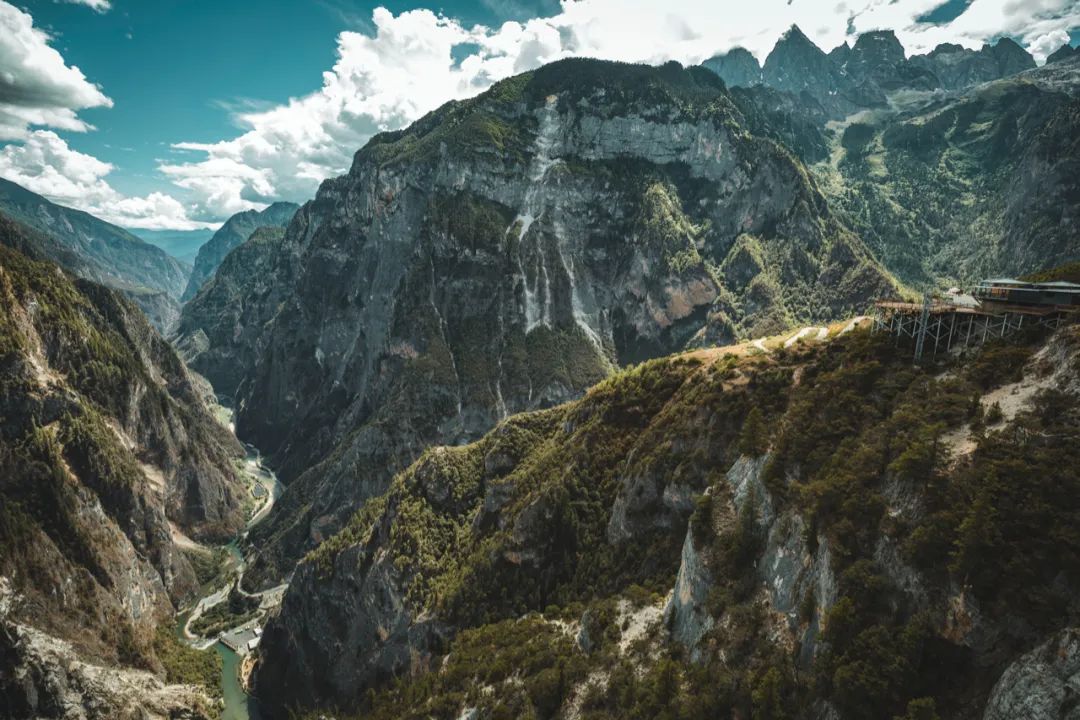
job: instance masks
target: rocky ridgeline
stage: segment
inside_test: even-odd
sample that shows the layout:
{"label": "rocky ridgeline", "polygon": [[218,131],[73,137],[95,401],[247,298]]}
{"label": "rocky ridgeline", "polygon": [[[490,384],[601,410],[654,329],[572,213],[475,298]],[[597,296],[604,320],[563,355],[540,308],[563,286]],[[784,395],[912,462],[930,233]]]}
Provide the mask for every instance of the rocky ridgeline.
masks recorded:
{"label": "rocky ridgeline", "polygon": [[179,300],[187,279],[188,267],[155,246],[145,242],[126,230],[83,212],[58,205],[7,180],[0,179],[0,214],[33,229],[22,231],[17,248],[26,253],[32,245],[32,254],[52,261],[79,276],[124,292],[143,309],[161,332],[168,332],[179,314]]}
{"label": "rocky ridgeline", "polygon": [[792,26],[778,41],[761,66],[746,49],[738,47],[705,61],[703,66],[715,72],[730,86],[750,87],[761,85],[788,92],[815,104],[829,117],[842,118],[860,110],[886,107],[888,96],[899,91],[953,91],[1016,74],[1035,67],[1036,63],[1030,54],[1011,39],[1003,38],[976,51],[953,44],[941,44],[928,54],[908,56],[893,31],[876,31],[861,34],[852,47],[845,43],[826,54],[796,26]]}
{"label": "rocky ridgeline", "polygon": [[[473,100],[449,104],[402,131],[377,136],[357,154],[349,175],[325,182],[316,198],[299,211],[280,242],[264,242],[265,256],[250,251],[223,264],[206,298],[193,301],[181,322],[187,340],[215,364],[199,365],[216,387],[236,388],[238,433],[270,454],[290,486],[257,539],[263,554],[247,578],[253,582],[286,572],[296,558],[342,527],[347,518],[431,443],[457,443],[477,437],[509,413],[560,403],[579,394],[619,364],[662,355],[692,344],[729,342],[741,333],[765,333],[797,320],[841,316],[892,287],[884,272],[831,212],[801,163],[775,141],[747,132],[748,121],[712,73],[671,64],[658,68],[572,59],[503,82]],[[244,296],[243,309],[214,320],[207,304],[222,306],[229,286]]]}

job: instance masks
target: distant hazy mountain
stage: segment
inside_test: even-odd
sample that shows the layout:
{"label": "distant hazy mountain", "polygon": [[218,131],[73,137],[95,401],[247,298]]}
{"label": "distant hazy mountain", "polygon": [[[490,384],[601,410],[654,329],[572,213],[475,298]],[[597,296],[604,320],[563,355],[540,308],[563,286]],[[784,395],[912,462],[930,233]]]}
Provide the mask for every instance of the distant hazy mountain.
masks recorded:
{"label": "distant hazy mountain", "polygon": [[180,262],[161,249],[142,240],[126,230],[84,212],[58,205],[12,182],[0,178],[0,211],[18,221],[50,235],[61,246],[80,260],[79,267],[54,259],[84,277],[113,287],[129,290],[142,288],[161,291],[176,299],[180,297],[186,283],[188,271]]}
{"label": "distant hazy mountain", "polygon": [[191,268],[154,245],[145,242],[129,232],[86,213],[57,205],[14,183],[0,179],[0,217],[15,221],[24,228],[18,233],[10,233],[0,240],[0,244],[20,243],[17,249],[36,258],[51,261],[79,276],[121,291],[137,304],[160,332],[168,333],[178,318],[180,310],[179,292]]}
{"label": "distant hazy mountain", "polygon": [[257,228],[267,226],[285,227],[300,207],[296,204],[285,202],[277,202],[261,211],[250,210],[233,215],[222,226],[199,250],[182,299],[186,301],[194,297],[202,286],[210,279],[227,254],[250,237]]}
{"label": "distant hazy mountain", "polygon": [[213,236],[215,230],[209,229],[199,229],[186,231],[178,230],[162,230],[132,229],[131,232],[145,241],[162,249],[170,255],[188,265],[193,266],[199,249]]}

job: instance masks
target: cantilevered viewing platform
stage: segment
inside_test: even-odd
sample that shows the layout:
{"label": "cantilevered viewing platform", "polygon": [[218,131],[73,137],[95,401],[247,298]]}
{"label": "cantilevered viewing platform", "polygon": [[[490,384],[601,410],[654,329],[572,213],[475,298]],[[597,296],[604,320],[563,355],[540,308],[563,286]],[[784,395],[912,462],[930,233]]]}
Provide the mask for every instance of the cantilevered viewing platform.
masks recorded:
{"label": "cantilevered viewing platform", "polygon": [[937,353],[1009,335],[1033,324],[1053,328],[1069,318],[1080,316],[1080,284],[1064,282],[1035,283],[1005,278],[982,281],[970,295],[954,289],[940,296],[925,296],[922,303],[887,300],[875,302],[873,312],[875,331],[888,332],[896,337],[896,343],[908,337],[915,341],[914,357],[918,361],[927,352]]}

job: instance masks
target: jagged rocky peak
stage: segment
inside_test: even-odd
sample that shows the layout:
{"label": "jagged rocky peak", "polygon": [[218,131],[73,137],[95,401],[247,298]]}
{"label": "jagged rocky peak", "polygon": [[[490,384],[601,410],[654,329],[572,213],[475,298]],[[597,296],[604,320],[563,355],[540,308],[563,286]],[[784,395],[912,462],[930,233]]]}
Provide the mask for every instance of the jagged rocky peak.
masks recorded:
{"label": "jagged rocky peak", "polygon": [[846,41],[829,51],[828,56],[831,61],[838,66],[842,67],[846,63],[850,56],[851,52],[851,47]]}
{"label": "jagged rocky peak", "polygon": [[851,48],[845,43],[826,54],[794,25],[780,39],[766,60],[763,70],[763,82],[774,88],[812,99],[823,107],[830,117],[843,117],[859,110],[885,106],[887,95],[903,90],[932,91],[940,88],[955,90],[1017,73],[1036,67],[1032,56],[1012,39],[1004,38],[977,51],[969,50],[954,44],[942,44],[927,54],[907,58],[904,48],[892,30],[873,31],[860,34]]}
{"label": "jagged rocky peak", "polygon": [[1067,43],[1065,43],[1053,53],[1048,56],[1046,60],[1047,64],[1067,61],[1080,56],[1080,47],[1074,47]]}
{"label": "jagged rocky peak", "polygon": [[762,80],[762,68],[756,58],[747,50],[741,47],[735,47],[725,53],[717,55],[703,62],[702,65],[719,75],[728,87],[749,87],[760,84]]}
{"label": "jagged rocky peak", "polygon": [[976,51],[951,43],[940,44],[927,54],[914,56],[910,59],[913,65],[931,72],[939,80],[941,87],[947,90],[956,90],[1008,76],[1035,67],[1035,61],[1029,53],[1009,38],[1002,38],[994,44],[984,44],[982,48]]}
{"label": "jagged rocky peak", "polygon": [[297,204],[286,202],[275,202],[261,210],[247,210],[231,216],[199,250],[182,299],[186,301],[194,297],[216,270],[228,253],[247,239],[258,227],[271,226],[284,227],[289,223],[299,208]]}
{"label": "jagged rocky peak", "polygon": [[854,50],[847,54],[846,63],[838,65],[804,34],[797,26],[793,25],[778,41],[766,59],[763,69],[764,82],[771,87],[799,96],[804,95],[821,105],[830,117],[843,117],[859,109],[883,106],[885,102],[884,92],[873,83],[863,82],[863,78],[847,72],[846,68],[854,57]]}
{"label": "jagged rocky peak", "polygon": [[872,66],[897,65],[903,62],[906,58],[905,50],[892,30],[882,30],[863,33],[859,35],[851,51],[851,61]]}
{"label": "jagged rocky peak", "polygon": [[1036,62],[1029,52],[1022,47],[1011,38],[1003,37],[994,44],[983,46],[995,57],[1001,77],[1013,75],[1036,67]]}
{"label": "jagged rocky peak", "polygon": [[766,83],[785,90],[797,89],[808,80],[811,73],[828,67],[827,56],[815,43],[809,39],[797,25],[792,25],[777,41],[767,57],[763,67],[763,74]]}
{"label": "jagged rocky peak", "polygon": [[929,71],[908,61],[903,47],[892,30],[863,33],[859,36],[845,64],[845,70],[860,82],[876,87],[887,93],[902,89],[933,90],[940,87],[940,81]]}
{"label": "jagged rocky peak", "polygon": [[702,68],[658,67],[569,59],[502,82],[475,99],[448,104],[404,130],[379,135],[357,153],[348,176],[328,181],[290,224],[267,284],[275,288],[251,313],[270,322],[251,329],[250,346],[264,348],[239,383],[238,431],[275,457],[290,488],[260,532],[275,534],[260,563],[287,551],[293,558],[341,526],[351,512],[428,443],[474,439],[508,413],[555,404],[575,397],[619,364],[781,326],[810,309],[829,315],[856,307],[891,283],[854,237],[831,215],[801,163],[771,140],[750,134],[744,117],[716,75]]}

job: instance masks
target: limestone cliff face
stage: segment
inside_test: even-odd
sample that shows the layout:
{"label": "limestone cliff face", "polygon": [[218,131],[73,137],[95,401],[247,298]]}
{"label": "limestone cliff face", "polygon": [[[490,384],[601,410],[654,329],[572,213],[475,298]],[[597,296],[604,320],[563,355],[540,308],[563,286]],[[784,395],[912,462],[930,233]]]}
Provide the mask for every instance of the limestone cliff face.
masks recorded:
{"label": "limestone cliff face", "polygon": [[[290,287],[286,296],[270,293],[255,315],[272,319],[250,345],[264,348],[240,384],[237,432],[273,455],[291,487],[266,524],[266,558],[279,566],[339,528],[348,515],[431,442],[456,443],[476,437],[509,413],[564,402],[605,375],[614,364],[656,356],[688,345],[731,341],[738,335],[767,332],[797,319],[830,317],[854,310],[891,285],[855,237],[833,218],[801,163],[775,142],[747,133],[744,118],[715,77],[701,69],[635,67],[590,61],[567,61],[506,81],[474,100],[448,105],[404,131],[377,136],[358,154],[348,176],[325,182],[316,199],[298,212],[282,243],[282,274],[266,284]],[[233,382],[208,370],[211,382]]]}
{"label": "limestone cliff face", "polygon": [[[32,261],[15,251],[0,246],[0,497],[0,571],[27,600],[21,620],[75,644],[79,649],[107,662],[151,662],[150,640],[157,625],[196,584],[190,566],[174,544],[172,525],[196,538],[227,538],[242,524],[242,487],[232,466],[242,449],[211,416],[198,388],[175,353],[135,307],[114,291],[68,275],[53,264]],[[1,225],[0,232],[19,232],[18,226]]]}
{"label": "limestone cliff face", "polygon": [[1064,720],[1076,716],[1075,697],[1075,686],[1080,677],[1080,629],[1069,628],[1056,634],[1041,645],[1019,658],[1006,669],[992,691],[982,720],[1006,720],[1010,718],[1030,718],[1034,720]]}
{"label": "limestone cliff face", "polygon": [[177,720],[211,720],[219,715],[215,702],[197,687],[183,685],[168,685],[146,670],[124,669],[87,662],[71,644],[16,620],[19,605],[25,600],[14,593],[7,578],[0,577],[0,708],[7,719],[44,718],[92,720],[142,720],[146,718],[173,718]]}
{"label": "limestone cliff face", "polygon": [[[790,510],[777,514],[770,492],[764,482],[764,470],[771,457],[767,454],[759,457],[740,457],[725,474],[727,486],[719,489],[712,501],[721,507],[708,516],[699,517],[696,521],[711,523],[722,530],[733,525],[742,513],[751,513],[753,526],[762,539],[760,556],[756,559],[755,574],[763,589],[762,597],[775,617],[775,633],[773,641],[797,651],[795,660],[805,669],[810,669],[819,650],[822,622],[837,600],[837,585],[829,543],[825,540],[812,549],[807,546],[807,521],[801,513]],[[696,661],[705,656],[703,645],[708,632],[719,622],[723,623],[727,618],[714,618],[708,611],[710,595],[718,580],[696,538],[703,534],[692,526],[687,531],[675,586],[666,608],[667,620],[672,639],[687,648]],[[813,598],[813,607],[805,610],[806,597]]]}
{"label": "limestone cliff face", "polygon": [[250,210],[238,213],[229,218],[199,250],[182,296],[183,301],[190,301],[214,274],[224,258],[234,249],[248,239],[255,230],[261,227],[285,227],[299,208],[297,204],[285,202],[276,202],[261,210]]}

